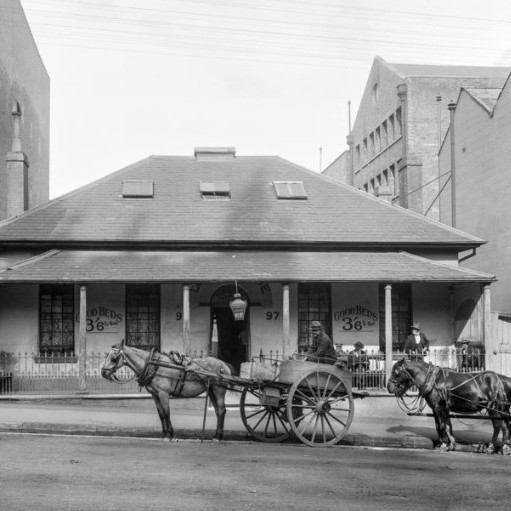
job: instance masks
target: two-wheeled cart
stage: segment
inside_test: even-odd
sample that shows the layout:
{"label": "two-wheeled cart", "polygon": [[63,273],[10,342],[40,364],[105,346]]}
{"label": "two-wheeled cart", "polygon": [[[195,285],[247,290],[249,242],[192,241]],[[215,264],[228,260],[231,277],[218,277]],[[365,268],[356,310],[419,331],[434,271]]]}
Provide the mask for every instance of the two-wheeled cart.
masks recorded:
{"label": "two-wheeled cart", "polygon": [[305,444],[312,446],[324,446],[337,444],[347,433],[352,422],[354,413],[354,399],[365,397],[365,392],[352,392],[352,372],[336,366],[299,360],[281,361],[276,377],[270,379],[260,378],[225,377],[241,392],[240,403],[240,413],[244,425],[253,438],[263,442],[283,442],[293,435]]}

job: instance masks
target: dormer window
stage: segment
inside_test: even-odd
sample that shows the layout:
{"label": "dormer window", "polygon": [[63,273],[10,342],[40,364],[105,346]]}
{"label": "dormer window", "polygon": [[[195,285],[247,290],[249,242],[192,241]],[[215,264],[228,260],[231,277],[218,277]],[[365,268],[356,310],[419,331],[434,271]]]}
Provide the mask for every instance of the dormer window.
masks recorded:
{"label": "dormer window", "polygon": [[153,198],[154,194],[154,185],[153,181],[147,180],[122,180],[122,198]]}
{"label": "dormer window", "polygon": [[308,197],[306,190],[302,181],[274,181],[273,183],[276,194],[279,199],[286,199],[290,200],[297,199],[307,199]]}
{"label": "dormer window", "polygon": [[230,188],[228,182],[200,182],[200,192],[203,200],[230,200]]}

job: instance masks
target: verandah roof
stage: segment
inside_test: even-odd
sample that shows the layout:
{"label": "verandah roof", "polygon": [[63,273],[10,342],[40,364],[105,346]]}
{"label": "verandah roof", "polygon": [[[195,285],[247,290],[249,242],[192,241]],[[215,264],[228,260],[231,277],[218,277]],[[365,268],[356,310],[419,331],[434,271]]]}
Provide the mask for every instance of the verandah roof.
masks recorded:
{"label": "verandah roof", "polygon": [[52,250],[0,271],[0,282],[34,283],[43,282],[78,282],[82,283],[117,282],[173,282],[240,281],[271,281],[378,282],[488,282],[496,279],[492,275],[434,261],[405,252],[352,251],[340,252],[245,251],[132,251]]}

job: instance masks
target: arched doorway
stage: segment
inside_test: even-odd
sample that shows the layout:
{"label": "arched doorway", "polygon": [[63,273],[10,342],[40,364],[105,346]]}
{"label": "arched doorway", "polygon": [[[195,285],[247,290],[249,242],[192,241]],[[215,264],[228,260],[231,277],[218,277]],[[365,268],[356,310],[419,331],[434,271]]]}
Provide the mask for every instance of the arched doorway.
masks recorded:
{"label": "arched doorway", "polygon": [[249,331],[249,314],[250,310],[248,297],[244,290],[238,286],[238,291],[241,295],[243,299],[247,301],[247,308],[244,321],[235,321],[229,303],[233,298],[236,289],[234,285],[224,285],[217,289],[212,296],[210,301],[211,307],[211,329],[216,318],[218,337],[218,358],[234,366],[239,373],[241,363],[247,361],[248,355]]}

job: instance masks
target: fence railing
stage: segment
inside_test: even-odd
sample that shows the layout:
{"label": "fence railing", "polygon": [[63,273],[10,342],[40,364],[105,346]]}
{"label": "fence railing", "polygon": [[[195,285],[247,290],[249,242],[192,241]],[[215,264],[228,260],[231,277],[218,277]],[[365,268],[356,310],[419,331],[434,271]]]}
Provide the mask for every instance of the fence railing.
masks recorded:
{"label": "fence railing", "polygon": [[[105,353],[87,353],[85,363],[85,389],[80,389],[78,358],[73,353],[22,353],[0,352],[0,394],[47,395],[70,395],[82,393],[99,394],[132,394],[146,391],[137,384],[134,373],[125,365],[115,373],[122,384],[115,383],[104,379],[101,375],[101,367],[105,359]],[[203,357],[203,352],[192,352],[192,356]]]}
{"label": "fence railing", "polygon": [[[392,354],[393,361],[397,361],[404,357],[409,359],[422,360],[438,366],[450,368],[462,372],[478,372],[485,369],[485,354],[484,350],[470,346],[456,347],[432,348],[425,354],[412,352],[396,351]],[[338,350],[338,364],[353,372],[353,387],[359,389],[382,389],[386,387],[385,365],[386,355],[376,350],[369,350],[358,356]],[[281,352],[271,350],[266,353],[261,352],[255,359],[262,363],[269,362],[275,364],[283,360]]]}
{"label": "fence railing", "polygon": [[[131,370],[125,366],[116,373],[123,384],[112,383],[101,376],[101,367],[105,358],[105,353],[90,353],[86,354],[85,373],[85,389],[80,389],[79,371],[77,357],[73,354],[18,353],[0,352],[0,395],[71,395],[83,392],[94,394],[132,394],[146,391],[139,387]],[[393,352],[393,360],[398,360],[403,357],[418,357],[439,366],[452,368],[459,371],[470,372],[485,370],[485,359],[483,350],[448,347],[431,349],[426,355]],[[353,371],[353,387],[360,389],[381,389],[385,387],[385,354],[377,351],[368,351],[356,359],[345,353],[339,353],[339,361],[344,363],[345,367]],[[275,350],[265,354],[261,352],[257,359],[263,363],[275,364],[283,359],[281,352]],[[198,352],[191,355],[202,357],[204,353]]]}

